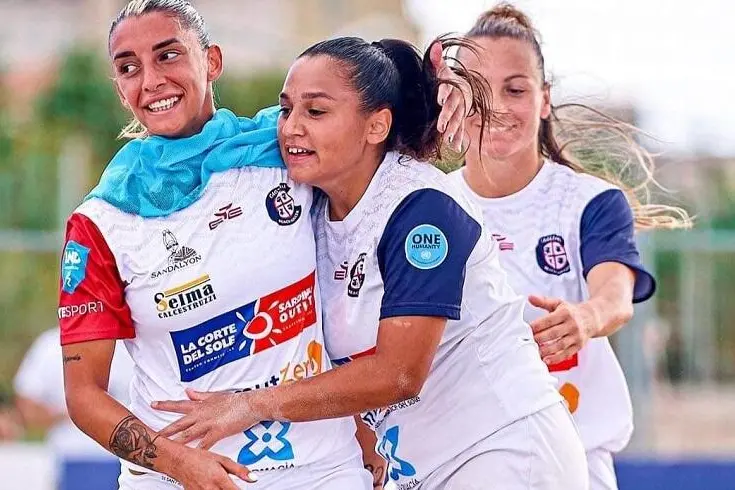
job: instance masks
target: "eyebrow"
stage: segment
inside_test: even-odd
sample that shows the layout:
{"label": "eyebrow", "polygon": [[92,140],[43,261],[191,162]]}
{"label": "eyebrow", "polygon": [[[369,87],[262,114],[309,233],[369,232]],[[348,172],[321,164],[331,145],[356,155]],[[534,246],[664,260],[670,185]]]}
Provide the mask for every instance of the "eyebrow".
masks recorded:
{"label": "eyebrow", "polygon": [[[152,47],[152,51],[156,51],[175,43],[181,43],[177,38],[171,38],[166,40],[165,40],[156,44]],[[113,61],[122,58],[126,57],[135,56],[135,53],[132,51],[124,51],[114,55]]]}
{"label": "eyebrow", "polygon": [[[300,97],[303,99],[307,99],[311,100],[319,98],[324,98],[335,101],[337,100],[334,97],[326,93],[327,92],[318,91],[316,92],[306,92]],[[278,94],[280,99],[290,100],[290,97],[285,93]]]}
{"label": "eyebrow", "polygon": [[504,81],[510,81],[516,78],[530,78],[526,75],[522,74],[514,74],[516,75],[512,75],[505,78]]}

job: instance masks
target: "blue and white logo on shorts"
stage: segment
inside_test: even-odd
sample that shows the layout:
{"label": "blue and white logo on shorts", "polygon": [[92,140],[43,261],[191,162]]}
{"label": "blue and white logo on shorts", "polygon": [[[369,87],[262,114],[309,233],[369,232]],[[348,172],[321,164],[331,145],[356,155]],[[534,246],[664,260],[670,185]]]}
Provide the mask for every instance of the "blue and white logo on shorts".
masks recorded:
{"label": "blue and white logo on shorts", "polygon": [[292,445],[285,437],[288,432],[291,424],[287,422],[268,421],[264,421],[248,430],[243,433],[249,441],[240,451],[238,457],[238,463],[245,465],[250,465],[256,463],[262,459],[266,458],[277,461],[285,461],[293,459],[294,455]]}
{"label": "blue and white logo on shorts", "polygon": [[407,461],[397,457],[399,436],[399,426],[394,426],[386,430],[386,431],[377,449],[378,454],[388,461],[389,465],[389,470],[388,474],[391,480],[397,480],[401,477],[410,477],[416,474],[415,468]]}
{"label": "blue and white logo on shorts", "polygon": [[443,232],[436,226],[429,224],[423,224],[416,227],[409,232],[405,242],[405,254],[407,259],[410,264],[419,269],[426,270],[435,268],[442,264],[448,255],[449,247],[447,240]]}
{"label": "blue and white logo on shorts", "polygon": [[63,291],[70,294],[74,292],[76,289],[86,277],[86,268],[90,249],[74,241],[69,240],[65,247],[62,258],[61,276],[63,282],[62,287]]}

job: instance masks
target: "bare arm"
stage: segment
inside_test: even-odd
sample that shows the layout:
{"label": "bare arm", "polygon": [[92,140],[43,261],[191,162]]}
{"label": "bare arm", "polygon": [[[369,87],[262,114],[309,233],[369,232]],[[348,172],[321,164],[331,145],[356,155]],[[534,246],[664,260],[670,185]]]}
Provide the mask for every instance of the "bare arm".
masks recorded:
{"label": "bare arm", "polygon": [[115,344],[115,340],[97,340],[62,347],[67,408],[71,419],[79,428],[115,455],[137,465],[167,474],[180,482],[188,489],[238,490],[229,475],[234,475],[245,481],[256,481],[255,477],[244,467],[225,457],[197,449],[192,449],[162,437],[144,424],[107,393],[110,369]]}
{"label": "bare arm", "polygon": [[263,420],[272,420],[296,422],[351,416],[369,410],[388,406],[418,395],[427,377],[446,323],[446,318],[409,316],[381,319],[378,335],[376,352],[372,355],[356,359],[349,363],[311,378],[271,388],[241,393],[223,393],[205,394],[190,392],[191,401],[167,401],[154,403],[153,408],[188,414],[166,428],[161,432],[166,437],[180,433],[176,440],[186,442],[201,438],[200,447],[206,448],[223,438],[246,429]]}
{"label": "bare arm", "polygon": [[593,267],[587,277],[590,298],[585,302],[574,304],[559,299],[536,296],[529,297],[529,301],[535,306],[545,309],[550,313],[530,323],[536,340],[539,345],[542,358],[550,366],[568,359],[582,348],[590,338],[609,336],[613,334],[632,318],[633,312],[632,302],[635,273],[628,266],[615,262],[603,262]]}
{"label": "bare arm", "polygon": [[174,443],[158,438],[156,432],[147,427],[107,393],[110,369],[115,345],[115,340],[99,340],[63,346],[62,350],[63,356],[65,390],[68,413],[73,422],[84,432],[115,455],[140,466],[166,473],[176,465],[176,452]]}
{"label": "bare arm", "polygon": [[348,416],[397,403],[418,395],[425,381],[446,323],[445,318],[419,317],[397,317],[381,320],[375,354],[357,359],[345,365],[300,382],[253,392],[251,403],[262,420],[302,421]]}
{"label": "bare arm", "polygon": [[595,323],[596,329],[590,333],[592,337],[603,337],[611,335],[632,319],[633,313],[632,299],[635,280],[635,274],[628,266],[615,262],[604,262],[592,268],[587,277],[587,281],[590,294],[590,298],[587,302],[596,319]]}
{"label": "bare arm", "polygon": [[386,460],[375,451],[377,440],[376,434],[365,424],[359,416],[355,416],[356,425],[357,429],[356,433],[356,437],[361,447],[364,467],[371,473],[373,480],[373,488],[382,489],[385,478],[385,473],[387,464]]}

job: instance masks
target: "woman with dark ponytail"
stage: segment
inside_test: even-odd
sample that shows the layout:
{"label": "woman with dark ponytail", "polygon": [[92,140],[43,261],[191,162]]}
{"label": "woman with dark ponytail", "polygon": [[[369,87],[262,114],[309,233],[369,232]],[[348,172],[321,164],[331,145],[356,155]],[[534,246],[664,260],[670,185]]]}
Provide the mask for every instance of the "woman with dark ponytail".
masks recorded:
{"label": "woman with dark ponytail", "polygon": [[482,74],[492,88],[495,113],[490,120],[473,117],[468,120],[469,149],[466,155],[466,166],[452,174],[466,194],[482,208],[486,228],[497,238],[501,264],[507,270],[510,283],[517,292],[530,296],[524,316],[530,323],[543,360],[547,364],[578,425],[587,456],[591,490],[612,490],[617,488],[612,455],[626,446],[633,430],[631,402],[625,378],[607,338],[632,318],[633,303],[647,300],[655,291],[655,280],[642,266],[634,238],[634,229],[686,227],[690,221],[684,210],[647,203],[648,184],[652,182],[652,168],[648,153],[636,143],[637,129],[582,105],[553,106],[540,43],[529,18],[511,5],[502,4],[481,15],[467,35],[479,45],[479,53],[461,50],[459,57],[465,66]]}
{"label": "woman with dark ponytail", "polygon": [[[432,72],[430,59],[442,54],[436,43],[422,56],[404,41],[386,40],[371,44],[357,38],[340,38],[319,43],[306,50],[291,67],[280,96],[279,145],[291,178],[320,188],[324,195],[313,208],[326,346],[332,361],[340,367],[315,377],[260,390],[236,394],[193,394],[196,402],[167,402],[160,407],[188,414],[163,432],[166,436],[177,433],[183,442],[200,438],[205,446],[263,420],[298,422],[360,414],[363,422],[377,432],[377,453],[389,462],[384,476],[401,489],[498,488],[516,490],[545,489],[586,490],[587,472],[582,443],[552,379],[540,358],[529,327],[522,319],[524,299],[510,289],[489,236],[483,229],[481,216],[446,175],[425,161],[440,157],[441,139],[437,128],[439,79]],[[456,71],[472,88],[471,110],[483,120],[489,118],[488,99],[481,79],[460,67]],[[383,483],[383,470],[363,432],[364,463],[374,470],[377,488]],[[443,45],[473,49],[464,40],[444,39]]]}

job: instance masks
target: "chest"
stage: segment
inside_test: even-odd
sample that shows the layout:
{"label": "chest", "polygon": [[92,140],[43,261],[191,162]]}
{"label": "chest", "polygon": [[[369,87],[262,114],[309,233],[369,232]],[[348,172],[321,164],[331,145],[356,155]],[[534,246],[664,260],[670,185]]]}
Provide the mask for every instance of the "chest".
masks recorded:
{"label": "chest", "polygon": [[383,295],[383,284],[377,252],[380,240],[380,224],[376,222],[371,225],[350,231],[339,229],[340,225],[330,226],[323,221],[317,220],[317,257],[318,271],[323,302],[325,341],[331,358],[337,361],[369,351],[375,346],[380,315],[380,307]]}
{"label": "chest", "polygon": [[126,284],[125,296],[139,335],[163,333],[199,324],[224,313],[281,292],[285,295],[315,270],[315,247],[308,213],[311,202],[311,188],[296,186],[287,180],[284,171],[269,169],[243,170],[225,172],[213,179],[201,199],[191,206],[166,218],[141,220],[113,229],[118,245],[115,253],[122,278]]}
{"label": "chest", "polygon": [[483,210],[483,216],[488,231],[496,242],[501,265],[508,274],[509,283],[517,293],[525,295],[536,294],[559,297],[571,300],[580,300],[586,295],[583,274],[583,267],[580,253],[579,214],[576,210],[560,202],[556,203],[533,204],[517,212],[488,208]]}

